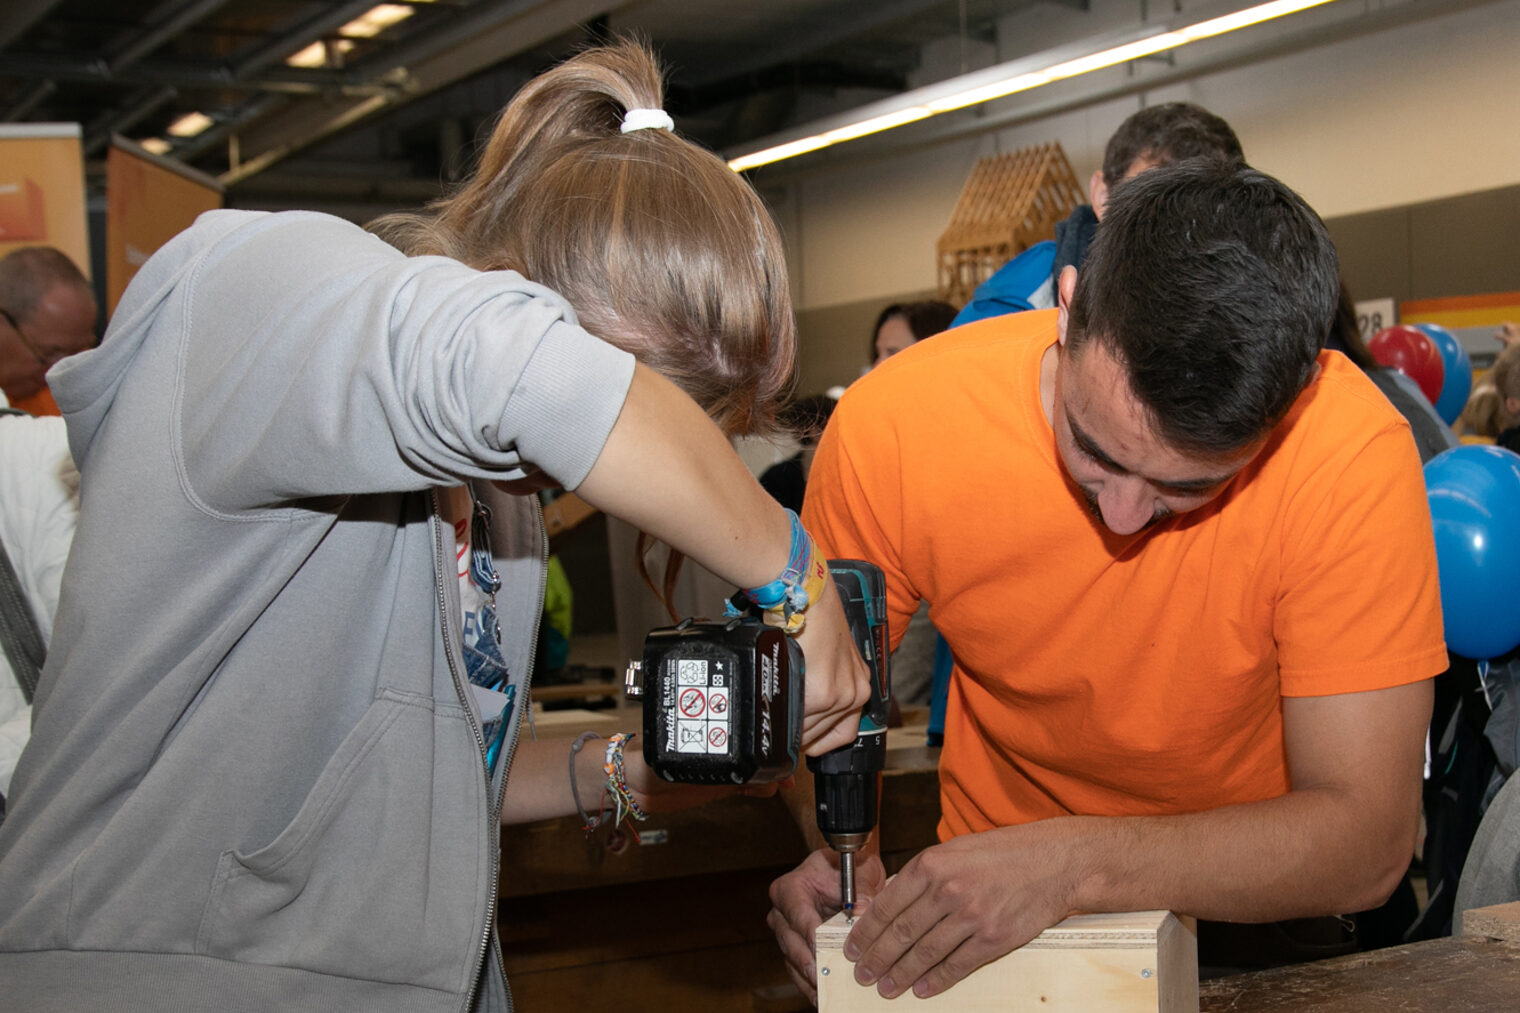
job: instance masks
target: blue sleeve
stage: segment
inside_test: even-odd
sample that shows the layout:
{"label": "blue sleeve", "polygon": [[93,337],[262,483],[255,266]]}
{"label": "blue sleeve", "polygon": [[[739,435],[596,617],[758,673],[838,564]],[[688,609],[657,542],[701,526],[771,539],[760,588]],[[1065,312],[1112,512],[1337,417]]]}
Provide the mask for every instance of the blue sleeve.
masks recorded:
{"label": "blue sleeve", "polygon": [[1038,308],[1044,308],[1049,296],[1041,300],[1040,293],[1049,286],[1057,247],[1053,240],[1046,240],[1029,247],[1000,268],[976,289],[972,299],[952,321],[952,327],[991,317]]}

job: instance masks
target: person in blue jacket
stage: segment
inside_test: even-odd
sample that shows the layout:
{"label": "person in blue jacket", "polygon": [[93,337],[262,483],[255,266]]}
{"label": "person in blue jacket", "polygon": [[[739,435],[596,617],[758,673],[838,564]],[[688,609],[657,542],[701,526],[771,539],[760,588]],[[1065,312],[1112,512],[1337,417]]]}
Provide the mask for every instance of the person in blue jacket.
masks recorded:
{"label": "person in blue jacket", "polygon": [[1079,205],[1068,218],[1057,224],[1054,239],[1040,242],[1017,255],[977,288],[972,298],[951,323],[955,326],[997,315],[1056,306],[1054,280],[1066,265],[1080,267],[1103,213],[1110,188],[1144,170],[1195,157],[1210,157],[1233,163],[1245,161],[1241,145],[1231,127],[1221,118],[1193,103],[1175,102],[1143,108],[1126,119],[1107,142],[1102,167],[1094,172],[1089,182],[1090,205]]}

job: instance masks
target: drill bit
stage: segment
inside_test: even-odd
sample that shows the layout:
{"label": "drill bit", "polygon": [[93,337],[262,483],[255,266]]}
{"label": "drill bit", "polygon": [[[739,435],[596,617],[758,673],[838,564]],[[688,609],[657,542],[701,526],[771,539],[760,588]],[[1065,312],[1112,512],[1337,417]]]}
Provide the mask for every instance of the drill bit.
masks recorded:
{"label": "drill bit", "polygon": [[842,909],[846,917],[847,924],[852,923],[855,904],[855,873],[853,852],[847,851],[840,854],[840,872]]}

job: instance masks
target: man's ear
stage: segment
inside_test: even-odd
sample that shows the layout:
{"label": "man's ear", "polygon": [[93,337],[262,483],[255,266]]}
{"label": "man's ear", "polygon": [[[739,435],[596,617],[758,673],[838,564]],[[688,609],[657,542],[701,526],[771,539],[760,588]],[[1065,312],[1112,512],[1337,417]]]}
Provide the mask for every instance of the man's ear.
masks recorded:
{"label": "man's ear", "polygon": [[1074,292],[1078,273],[1074,266],[1066,265],[1062,270],[1056,281],[1056,290],[1058,309],[1058,343],[1064,346],[1066,338],[1070,307]]}
{"label": "man's ear", "polygon": [[1102,168],[1094,171],[1090,178],[1088,187],[1091,207],[1093,207],[1095,216],[1101,221],[1108,196],[1108,186],[1104,178]]}
{"label": "man's ear", "polygon": [[1504,411],[1510,419],[1520,419],[1520,397],[1505,397],[1502,402]]}

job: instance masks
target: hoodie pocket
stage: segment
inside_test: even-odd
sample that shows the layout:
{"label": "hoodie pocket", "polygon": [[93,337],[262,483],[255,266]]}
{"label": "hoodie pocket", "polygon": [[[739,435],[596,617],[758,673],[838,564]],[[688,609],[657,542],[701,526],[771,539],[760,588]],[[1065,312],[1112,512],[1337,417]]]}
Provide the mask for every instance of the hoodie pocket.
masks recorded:
{"label": "hoodie pocket", "polygon": [[288,826],[263,848],[222,852],[196,940],[198,953],[244,962],[287,966],[368,980],[407,983],[453,991],[465,991],[485,916],[488,847],[482,814],[487,810],[477,748],[460,708],[434,709],[433,700],[384,691],[340,744]]}

